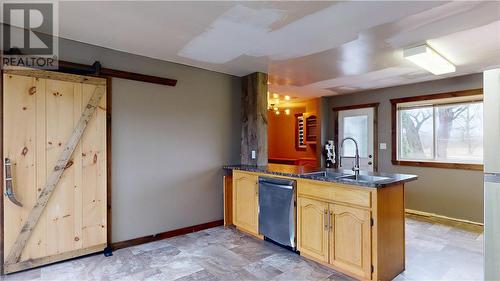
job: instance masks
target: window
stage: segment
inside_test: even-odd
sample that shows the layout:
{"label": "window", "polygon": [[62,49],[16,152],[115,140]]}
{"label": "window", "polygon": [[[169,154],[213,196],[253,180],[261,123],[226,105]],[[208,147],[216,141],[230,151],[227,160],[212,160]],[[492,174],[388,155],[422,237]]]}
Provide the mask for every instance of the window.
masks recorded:
{"label": "window", "polygon": [[481,90],[471,90],[458,92],[392,100],[393,112],[393,145],[393,163],[403,165],[430,166],[447,168],[482,169],[483,155],[483,107]]}
{"label": "window", "polygon": [[[367,147],[368,143],[368,115],[360,115],[358,116],[349,116],[343,118],[344,138],[349,137],[356,139],[358,143],[359,147],[359,156],[366,158],[368,157]],[[355,146],[354,142],[349,141],[344,143],[343,150],[343,156],[348,156],[355,157]]]}

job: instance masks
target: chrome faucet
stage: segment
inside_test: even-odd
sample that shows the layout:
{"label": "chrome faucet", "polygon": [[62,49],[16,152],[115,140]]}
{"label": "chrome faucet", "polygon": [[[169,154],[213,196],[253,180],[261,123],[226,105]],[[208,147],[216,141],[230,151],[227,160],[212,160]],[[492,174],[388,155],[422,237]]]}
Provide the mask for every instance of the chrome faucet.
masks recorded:
{"label": "chrome faucet", "polygon": [[342,167],[343,149],[343,145],[346,140],[351,140],[354,142],[355,146],[355,160],[354,167],[351,169],[354,171],[356,179],[357,180],[359,176],[360,164],[360,160],[359,153],[358,145],[357,141],[353,138],[349,137],[343,139],[340,145],[340,149],[341,149],[339,157],[339,166]]}

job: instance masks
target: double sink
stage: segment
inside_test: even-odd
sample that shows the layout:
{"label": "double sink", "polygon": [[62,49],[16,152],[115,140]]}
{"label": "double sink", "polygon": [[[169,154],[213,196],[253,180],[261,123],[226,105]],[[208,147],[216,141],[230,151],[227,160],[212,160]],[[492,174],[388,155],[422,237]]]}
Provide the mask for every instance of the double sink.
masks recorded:
{"label": "double sink", "polygon": [[302,174],[306,176],[321,177],[344,181],[348,181],[364,183],[375,183],[390,180],[392,179],[390,177],[376,176],[370,175],[360,174],[356,176],[355,174],[338,172],[328,171],[322,171],[318,172],[314,172]]}

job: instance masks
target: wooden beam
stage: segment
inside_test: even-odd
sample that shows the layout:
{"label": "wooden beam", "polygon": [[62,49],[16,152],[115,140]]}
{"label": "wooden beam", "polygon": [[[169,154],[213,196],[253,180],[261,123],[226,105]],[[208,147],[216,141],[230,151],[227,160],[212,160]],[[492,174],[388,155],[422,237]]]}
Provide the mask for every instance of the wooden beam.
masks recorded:
{"label": "wooden beam", "polygon": [[34,206],[30,212],[6,260],[6,265],[11,265],[19,262],[22,252],[38,221],[57,185],[68,163],[86,128],[89,121],[94,114],[99,103],[99,102],[105,93],[104,87],[97,87],[94,92],[80,118],[72,134],[65,145],[63,150],[53,170],[49,176],[47,182],[41,192]]}
{"label": "wooden beam", "polygon": [[463,91],[448,92],[433,94],[422,95],[409,97],[400,98],[392,99],[389,101],[393,104],[409,102],[424,101],[439,99],[470,96],[478,95],[483,95],[483,89],[481,88],[476,88],[478,89],[462,90]]}
{"label": "wooden beam", "polygon": [[26,76],[45,79],[49,79],[79,83],[83,83],[104,86],[106,85],[106,80],[102,78],[97,77],[85,76],[78,75],[59,72],[55,72],[35,69],[22,68],[24,69],[7,69],[3,70],[3,73],[8,74]]}
{"label": "wooden beam", "polygon": [[[268,135],[267,130],[268,126],[267,91],[267,87],[268,74],[258,72],[246,76],[242,78],[241,116],[242,129],[241,142],[241,164],[250,165],[266,166],[268,163]],[[255,159],[252,159],[252,151],[255,151]]]}
{"label": "wooden beam", "polygon": [[[107,68],[101,68],[98,74],[99,76],[103,76],[117,78],[139,81],[143,82],[152,83],[170,86],[176,86],[178,80],[148,75],[118,70]],[[82,64],[64,61],[58,61],[59,71],[66,72],[83,75],[95,75],[93,66],[89,65]]]}

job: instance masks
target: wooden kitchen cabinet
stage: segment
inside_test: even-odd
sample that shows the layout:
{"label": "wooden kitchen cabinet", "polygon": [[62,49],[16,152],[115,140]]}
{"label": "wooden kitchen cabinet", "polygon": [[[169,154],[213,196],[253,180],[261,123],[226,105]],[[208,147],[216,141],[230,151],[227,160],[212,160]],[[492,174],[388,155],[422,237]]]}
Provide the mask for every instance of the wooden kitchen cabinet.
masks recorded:
{"label": "wooden kitchen cabinet", "polygon": [[328,262],[329,231],[328,226],[329,207],[327,203],[321,201],[298,197],[298,204],[297,216],[298,222],[297,232],[298,244],[298,250],[302,253],[324,262]]}
{"label": "wooden kitchen cabinet", "polygon": [[[398,184],[377,188],[350,185],[342,183],[272,175],[272,177],[293,179],[297,181],[297,223],[296,227],[297,241],[297,248],[301,256],[318,262],[359,280],[376,281],[392,280],[405,269],[404,192],[404,184]],[[259,238],[263,238],[258,232],[258,176],[270,176],[269,174],[246,171],[232,170],[233,177],[232,181],[233,193],[227,192],[225,196],[231,196],[233,224],[239,229]],[[225,214],[225,219],[230,220],[229,210]],[[230,181],[227,177],[226,188]]]}
{"label": "wooden kitchen cabinet", "polygon": [[308,257],[359,278],[367,280],[372,279],[372,227],[371,204],[372,192],[366,189],[352,188],[345,185],[310,181],[298,181],[298,244],[301,255]]}
{"label": "wooden kitchen cabinet", "polygon": [[258,176],[250,174],[238,172],[233,172],[233,224],[237,227],[254,235],[258,235]]}
{"label": "wooden kitchen cabinet", "polygon": [[330,232],[329,263],[337,267],[345,269],[360,276],[370,279],[371,275],[371,222],[370,211],[359,208],[346,206],[335,204],[329,204],[330,214]]}
{"label": "wooden kitchen cabinet", "polygon": [[301,255],[309,257],[321,262],[330,264],[337,268],[345,270],[367,279],[371,279],[371,222],[370,211],[362,208],[348,206],[329,203],[304,197],[298,197],[298,248]]}

